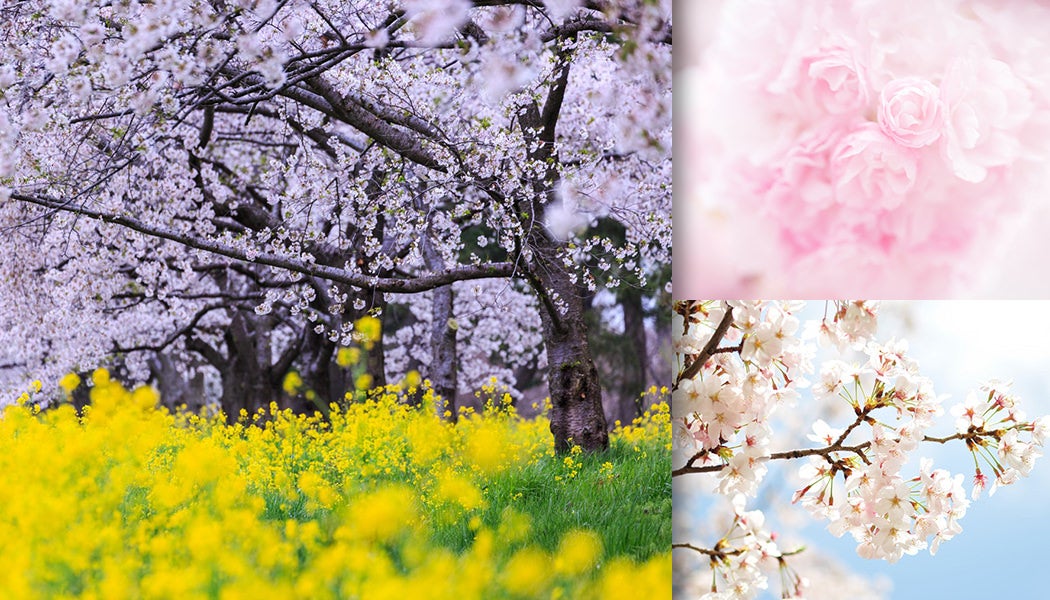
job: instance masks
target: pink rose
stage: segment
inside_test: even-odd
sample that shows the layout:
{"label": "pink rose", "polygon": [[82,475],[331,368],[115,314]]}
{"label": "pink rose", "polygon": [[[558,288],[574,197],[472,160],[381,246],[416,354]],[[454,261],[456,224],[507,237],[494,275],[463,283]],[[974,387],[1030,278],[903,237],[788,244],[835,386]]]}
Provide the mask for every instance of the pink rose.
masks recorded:
{"label": "pink rose", "polygon": [[[1015,75],[1009,64],[988,58],[982,60],[966,57],[955,60],[949,68],[941,87],[941,94],[947,106],[945,155],[955,175],[968,182],[980,182],[987,178],[987,169],[1008,165],[1024,154],[1026,137],[1032,134],[1032,127],[1024,128],[1034,111],[1029,87]],[[1037,154],[1028,156],[1037,160],[1044,158]]]}
{"label": "pink rose", "polygon": [[777,213],[783,210],[785,217],[811,208],[822,209],[834,204],[828,166],[831,152],[845,133],[839,127],[829,126],[804,132],[785,153],[771,164],[772,169],[758,191],[765,196],[770,209]]}
{"label": "pink rose", "polygon": [[917,77],[907,77],[891,81],[882,89],[878,111],[878,122],[884,132],[900,145],[912,148],[918,148],[930,145],[940,137],[945,125],[945,109],[937,87],[927,80]]}
{"label": "pink rose", "polygon": [[760,211],[779,225],[783,242],[789,246],[791,254],[807,252],[820,245],[827,234],[828,224],[826,220],[834,215],[835,203],[829,166],[831,152],[845,133],[841,127],[832,125],[813,129],[802,134],[786,152],[770,164],[770,169],[757,177],[758,186],[756,191],[761,199]]}
{"label": "pink rose", "polygon": [[803,77],[800,83],[800,96],[804,97],[812,106],[828,114],[838,115],[863,112],[869,102],[869,90],[864,72],[851,51],[841,46],[823,47],[818,52],[804,57],[801,62],[801,70]]}
{"label": "pink rose", "polygon": [[831,157],[831,168],[836,201],[842,205],[877,206],[886,210],[891,210],[899,206],[915,183],[918,165],[917,151],[900,145],[893,140],[876,124],[867,122],[841,140]]}

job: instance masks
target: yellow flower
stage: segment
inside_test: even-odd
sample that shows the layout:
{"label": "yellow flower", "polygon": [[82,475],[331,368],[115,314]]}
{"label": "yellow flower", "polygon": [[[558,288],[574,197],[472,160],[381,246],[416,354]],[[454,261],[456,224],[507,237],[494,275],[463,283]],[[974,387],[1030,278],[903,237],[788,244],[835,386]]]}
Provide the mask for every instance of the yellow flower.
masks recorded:
{"label": "yellow flower", "polygon": [[[497,530],[497,535],[504,544],[511,544],[527,540],[532,531],[531,518],[527,513],[523,513],[516,510],[512,506],[507,506],[503,511],[501,515],[501,520]],[[515,494],[520,498],[521,494]]]}
{"label": "yellow flower", "polygon": [[480,490],[468,478],[450,473],[446,473],[439,478],[436,494],[438,498],[460,505],[465,510],[469,511],[488,506]]}
{"label": "yellow flower", "polygon": [[230,478],[236,474],[238,468],[236,459],[220,445],[211,440],[205,439],[188,442],[182,449],[175,461],[174,470],[184,482],[204,485],[221,482],[226,489],[231,488]]}
{"label": "yellow flower", "polygon": [[581,530],[574,530],[565,535],[559,545],[554,566],[556,571],[568,575],[579,575],[591,570],[594,566],[602,550],[602,544],[600,539],[595,533]]}
{"label": "yellow flower", "polygon": [[97,368],[92,374],[92,380],[93,384],[97,386],[101,386],[105,385],[109,383],[111,379],[108,369],[104,368]]}
{"label": "yellow flower", "polygon": [[490,475],[499,472],[510,466],[507,460],[509,456],[503,426],[491,421],[482,419],[471,422],[473,428],[466,440],[464,455],[480,473]]}
{"label": "yellow flower", "polygon": [[340,347],[336,356],[336,361],[337,365],[343,368],[349,368],[359,363],[361,359],[361,349],[354,347]]}
{"label": "yellow flower", "polygon": [[410,390],[414,388],[418,388],[422,382],[422,379],[419,371],[413,369],[406,373],[403,383],[406,389]]}
{"label": "yellow flower", "polygon": [[159,394],[156,389],[148,385],[139,385],[132,393],[131,399],[133,404],[145,410],[155,408],[159,399]]}
{"label": "yellow flower", "polygon": [[282,387],[286,394],[293,396],[297,395],[303,386],[303,380],[297,371],[289,371],[284,378],[282,385]]}
{"label": "yellow flower", "polygon": [[357,333],[357,337],[362,343],[366,349],[371,349],[373,345],[381,339],[381,321],[375,317],[370,315],[366,315],[354,322],[354,328]]}
{"label": "yellow flower", "polygon": [[81,378],[75,373],[71,372],[62,377],[59,381],[59,385],[67,398],[71,396],[73,391],[78,388],[81,383]]}
{"label": "yellow flower", "polygon": [[543,551],[530,547],[517,551],[503,568],[501,579],[503,587],[508,591],[520,596],[531,597],[537,597],[543,592],[549,582],[549,559]]}
{"label": "yellow flower", "polygon": [[630,560],[621,557],[612,560],[601,569],[604,573],[600,581],[598,597],[608,600],[632,600],[637,597],[637,590],[645,588],[652,597],[671,598],[671,561],[663,556],[657,556],[637,567]]}
{"label": "yellow flower", "polygon": [[373,383],[373,379],[371,375],[367,373],[364,373],[357,377],[355,381],[355,389],[359,391],[367,391],[372,387]]}
{"label": "yellow flower", "polygon": [[[368,401],[335,408],[325,417],[297,415],[272,403],[256,412],[240,411],[240,422],[228,426],[223,416],[180,413],[155,408],[158,391],[146,385],[129,391],[103,368],[78,383],[73,373],[58,383],[67,393],[90,381],[92,402],[80,415],[69,402],[42,412],[30,406],[9,406],[0,413],[0,455],[8,459],[0,473],[0,496],[6,489],[6,513],[0,514],[0,540],[7,544],[11,565],[0,577],[0,596],[26,598],[214,597],[223,600],[259,597],[453,598],[467,600],[490,598],[628,598],[640,588],[657,597],[670,596],[670,550],[642,563],[606,551],[598,534],[577,530],[554,540],[555,552],[545,548],[550,531],[538,531],[542,515],[523,512],[521,502],[532,492],[498,481],[503,471],[515,480],[515,470],[538,461],[549,462],[566,482],[589,461],[578,450],[556,457],[549,436],[546,417],[525,420],[503,411],[466,412],[457,425],[441,422],[431,410],[406,407],[406,381],[369,392]],[[633,451],[664,449],[671,432],[665,409],[655,409],[635,425],[611,435]],[[434,540],[434,532],[446,527],[457,536],[469,529],[466,543],[453,550]],[[630,475],[620,456],[594,468],[603,479]],[[93,573],[73,593],[67,573]],[[419,394],[433,402],[433,389],[421,381]],[[504,394],[497,384],[491,384],[486,399]],[[58,545],[49,531],[66,531]],[[48,555],[46,564],[25,557]],[[32,402],[32,391],[26,390],[23,402]]]}
{"label": "yellow flower", "polygon": [[390,484],[370,494],[364,495],[353,501],[349,508],[348,522],[353,529],[348,531],[345,526],[339,528],[353,537],[361,537],[368,540],[391,541],[409,527],[416,516],[415,492],[407,486],[398,484]]}
{"label": "yellow flower", "polygon": [[127,404],[131,397],[127,390],[117,381],[110,380],[109,371],[103,368],[95,371],[92,375],[92,380],[94,384],[90,392],[90,398],[93,409],[92,415],[103,415],[108,414]]}
{"label": "yellow flower", "polygon": [[316,502],[317,505],[324,508],[330,508],[339,498],[338,494],[329,485],[327,481],[314,471],[306,471],[300,474],[298,481],[298,487],[302,494],[312,502]]}

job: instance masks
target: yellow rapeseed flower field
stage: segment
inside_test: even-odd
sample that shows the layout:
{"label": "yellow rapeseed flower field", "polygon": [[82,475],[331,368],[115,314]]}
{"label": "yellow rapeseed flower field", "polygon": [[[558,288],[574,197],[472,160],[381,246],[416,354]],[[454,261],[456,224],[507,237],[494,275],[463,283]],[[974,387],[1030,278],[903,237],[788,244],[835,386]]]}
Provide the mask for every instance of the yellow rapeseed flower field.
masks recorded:
{"label": "yellow rapeseed flower field", "polygon": [[[80,415],[68,404],[41,411],[31,401],[42,386],[36,384],[0,417],[0,557],[0,598],[190,599],[343,598],[381,599],[604,598],[670,597],[670,432],[666,404],[660,404],[644,418],[615,432],[609,456],[554,455],[546,419],[523,420],[506,407],[465,415],[456,426],[436,418],[426,382],[423,408],[406,406],[400,386],[370,391],[367,401],[310,417],[271,408],[228,426],[221,416],[173,414],[156,407],[157,393],[147,386],[129,391],[100,371],[92,379],[91,403]],[[656,500],[632,513],[633,494],[645,487]],[[627,520],[614,536],[607,519],[618,512]],[[66,398],[79,382],[68,378],[57,384]]]}

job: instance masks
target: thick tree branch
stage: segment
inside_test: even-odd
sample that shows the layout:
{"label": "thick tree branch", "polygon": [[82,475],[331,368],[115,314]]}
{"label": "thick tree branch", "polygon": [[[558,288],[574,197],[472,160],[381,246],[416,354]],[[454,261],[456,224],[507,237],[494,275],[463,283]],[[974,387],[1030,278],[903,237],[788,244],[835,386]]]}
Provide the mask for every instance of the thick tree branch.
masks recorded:
{"label": "thick tree branch", "polygon": [[[282,96],[348,124],[409,160],[428,168],[443,172],[445,168],[436,158],[421,145],[413,133],[399,128],[384,120],[363,106],[344,98],[326,81],[319,75],[308,80],[311,91],[299,86],[285,86],[276,91],[276,95]],[[261,75],[242,71],[231,66],[223,67],[222,74],[237,82],[238,86],[265,86],[265,80]],[[251,104],[268,99],[272,94],[259,97],[237,98],[219,96],[231,104]],[[427,124],[405,117],[414,128],[428,130]],[[371,104],[372,108],[379,109],[376,105]]]}
{"label": "thick tree branch", "polygon": [[104,212],[46,196],[13,193],[11,199],[32,204],[55,210],[77,214],[124,227],[151,237],[172,241],[185,246],[245,262],[264,265],[345,284],[357,288],[394,293],[410,293],[426,291],[457,281],[498,278],[508,278],[518,276],[519,272],[513,262],[502,262],[449,268],[442,272],[407,278],[379,277],[366,275],[302,260],[260,251],[250,259],[246,250],[229,246],[217,241],[198,238],[161,227],[148,224],[136,218]]}
{"label": "thick tree branch", "polygon": [[712,560],[718,560],[730,556],[738,555],[745,551],[741,548],[739,548],[728,550],[717,550],[699,547],[686,543],[672,543],[672,549],[678,548],[681,549],[688,549],[707,556],[711,557]]}
{"label": "thick tree branch", "polygon": [[226,357],[210,344],[192,335],[187,335],[185,344],[188,349],[197,353],[203,357],[209,364],[221,372],[228,368],[228,362]]}

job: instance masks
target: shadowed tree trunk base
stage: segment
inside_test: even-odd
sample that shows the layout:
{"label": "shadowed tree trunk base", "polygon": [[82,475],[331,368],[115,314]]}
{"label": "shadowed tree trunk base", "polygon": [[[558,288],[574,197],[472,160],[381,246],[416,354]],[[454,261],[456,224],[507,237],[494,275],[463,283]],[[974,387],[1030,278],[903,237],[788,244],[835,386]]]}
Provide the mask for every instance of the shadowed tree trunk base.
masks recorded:
{"label": "shadowed tree trunk base", "polygon": [[603,451],[608,448],[609,439],[601,399],[601,389],[598,383],[597,372],[592,360],[588,356],[551,365],[549,370],[552,406],[550,418],[551,422],[550,428],[555,440],[555,449],[559,454],[568,451],[573,444],[589,452]]}
{"label": "shadowed tree trunk base", "polygon": [[608,435],[598,374],[589,349],[586,324],[583,313],[583,303],[568,275],[559,269],[547,269],[537,278],[545,290],[550,290],[559,301],[557,306],[549,304],[540,310],[548,363],[548,382],[551,401],[550,428],[554,438],[556,452],[561,453],[576,445],[589,452],[599,452],[608,448]]}

